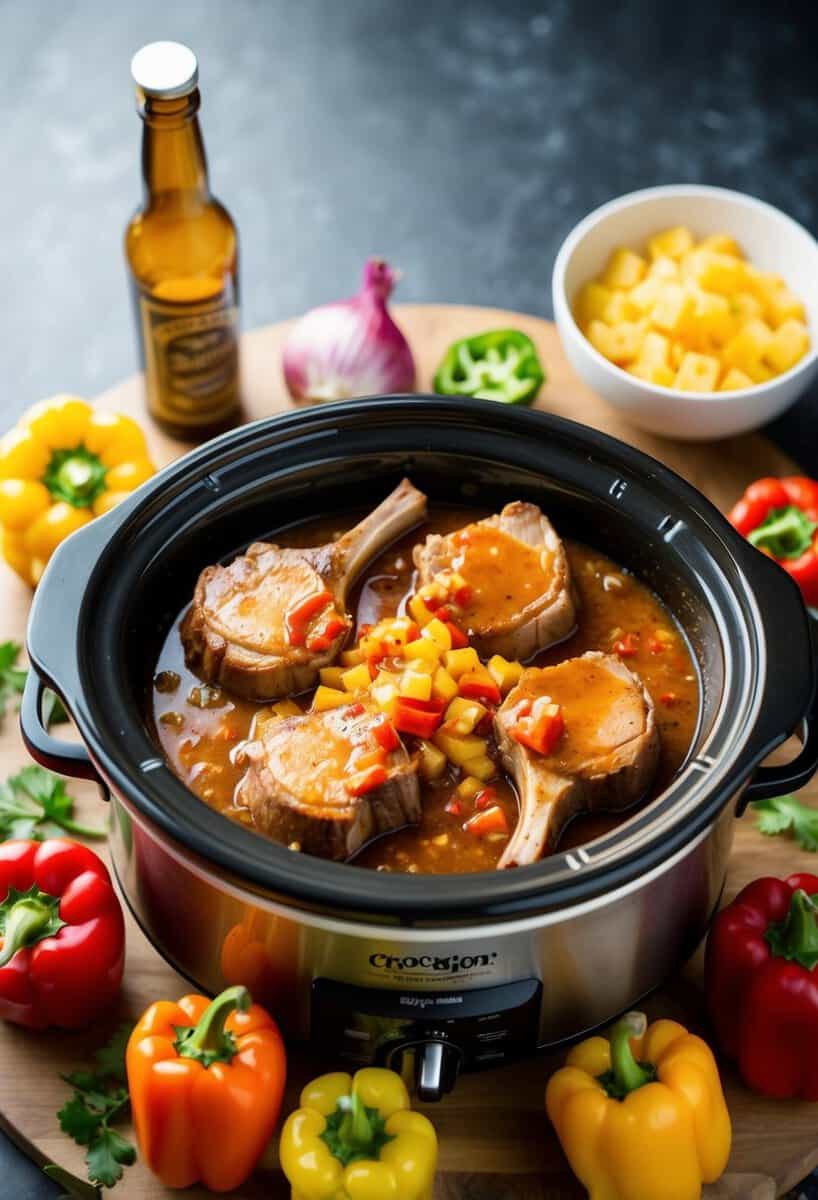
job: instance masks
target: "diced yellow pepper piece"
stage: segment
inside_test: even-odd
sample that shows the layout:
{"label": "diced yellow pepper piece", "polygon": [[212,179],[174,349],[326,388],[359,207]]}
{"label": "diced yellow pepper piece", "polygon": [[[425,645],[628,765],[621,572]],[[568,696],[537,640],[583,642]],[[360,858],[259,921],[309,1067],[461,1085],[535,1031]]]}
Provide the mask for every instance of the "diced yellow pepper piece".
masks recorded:
{"label": "diced yellow pepper piece", "polygon": [[445,731],[460,736],[469,735],[486,715],[487,709],[477,701],[460,697],[456,697],[451,701],[446,710],[445,717]]}
{"label": "diced yellow pepper piece", "polygon": [[651,259],[654,260],[665,257],[677,260],[692,249],[694,242],[693,236],[689,229],[679,225],[657,234],[648,241],[648,249]]}
{"label": "diced yellow pepper piece", "polygon": [[487,668],[491,676],[504,695],[518,683],[524,669],[523,665],[519,662],[506,660],[503,656],[496,654],[487,661]]}
{"label": "diced yellow pepper piece", "polygon": [[753,380],[746,374],[737,368],[733,367],[728,370],[718,389],[720,391],[728,391],[737,390],[753,386]]}
{"label": "diced yellow pepper piece", "polygon": [[310,711],[317,712],[323,711],[350,704],[350,693],[320,685],[314,694]]}
{"label": "diced yellow pepper piece", "polygon": [[498,774],[496,765],[488,755],[484,755],[478,758],[473,758],[468,761],[468,769],[470,773],[485,783],[494,778]]}
{"label": "diced yellow pepper piece", "polygon": [[472,775],[467,775],[458,785],[456,789],[456,793],[458,797],[466,801],[471,801],[484,789],[484,785],[481,780]]}
{"label": "diced yellow pepper piece", "polygon": [[340,663],[345,667],[350,667],[358,665],[364,661],[364,655],[358,648],[343,651],[340,656]]}
{"label": "diced yellow pepper piece", "polygon": [[804,356],[809,346],[809,337],[806,326],[800,321],[795,319],[786,319],[775,331],[763,355],[765,362],[779,374],[789,370]]}
{"label": "diced yellow pepper piece", "polygon": [[620,247],[613,252],[602,277],[602,284],[612,289],[629,289],[641,281],[647,270],[647,263],[643,258],[626,247]]}
{"label": "diced yellow pepper piece", "polygon": [[679,390],[708,392],[715,390],[720,370],[720,364],[718,359],[710,356],[689,352],[683,358],[675,378],[675,385]]}
{"label": "diced yellow pepper piece", "polygon": [[421,637],[407,644],[404,648],[403,654],[405,659],[414,663],[422,662],[431,667],[437,667],[442,651],[438,643],[432,639]]}
{"label": "diced yellow pepper piece", "polygon": [[321,668],[319,674],[321,683],[331,688],[340,690],[344,689],[343,677],[345,673],[343,667],[335,666]]}
{"label": "diced yellow pepper piece", "polygon": [[442,777],[447,770],[447,760],[444,753],[430,742],[425,740],[421,740],[418,749],[418,769],[422,778],[427,781],[433,781]]}
{"label": "diced yellow pepper piece", "polygon": [[602,319],[606,307],[611,298],[611,291],[593,280],[582,287],[576,302],[575,314],[580,325],[584,325],[594,319]]}
{"label": "diced yellow pepper piece", "polygon": [[481,669],[481,663],[476,650],[472,647],[465,647],[460,649],[448,650],[444,657],[446,669],[455,680],[465,673]]}
{"label": "diced yellow pepper piece", "polygon": [[400,685],[400,694],[405,697],[417,700],[426,701],[431,698],[432,688],[432,680],[431,675],[408,669],[403,674]]}
{"label": "diced yellow pepper piece", "polygon": [[302,715],[302,710],[292,699],[286,699],[281,701],[274,703],[269,710],[271,714],[275,714],[276,717],[283,718]]}
{"label": "diced yellow pepper piece", "polygon": [[432,694],[434,698],[448,702],[458,694],[458,685],[456,681],[445,668],[439,667],[435,672],[432,679]]}
{"label": "diced yellow pepper piece", "polygon": [[342,672],[342,683],[347,692],[356,693],[365,691],[370,687],[371,681],[371,677],[368,664],[362,663]]}
{"label": "diced yellow pepper piece", "polygon": [[[434,744],[445,754],[448,759],[456,765],[465,768],[470,761],[485,756],[486,750],[486,744],[485,740],[474,735],[456,736],[439,731],[433,737]],[[478,774],[472,771],[469,765],[468,772]]]}
{"label": "diced yellow pepper piece", "polygon": [[[391,717],[394,712],[399,693],[397,685],[391,682],[380,682],[376,681],[370,688],[370,695],[379,709]],[[347,702],[349,698],[347,694]]]}
{"label": "diced yellow pepper piece", "polygon": [[435,617],[422,629],[422,637],[432,642],[438,649],[441,654],[451,650],[452,642],[450,633],[446,626],[439,618]]}
{"label": "diced yellow pepper piece", "polygon": [[434,618],[434,614],[426,605],[420,594],[415,594],[411,598],[408,604],[408,610],[413,618],[421,628],[427,624]]}

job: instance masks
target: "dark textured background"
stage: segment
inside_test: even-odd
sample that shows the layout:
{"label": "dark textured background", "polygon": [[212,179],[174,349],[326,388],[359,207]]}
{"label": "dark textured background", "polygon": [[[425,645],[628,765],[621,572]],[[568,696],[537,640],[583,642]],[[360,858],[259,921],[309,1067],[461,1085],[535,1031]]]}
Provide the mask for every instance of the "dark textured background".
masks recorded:
{"label": "dark textured background", "polygon": [[[816,233],[818,229],[818,90],[815,59],[818,7],[814,3],[765,5],[707,0],[593,3],[576,0],[209,0],[73,0],[0,0],[1,160],[0,225],[2,426],[40,396],[64,389],[91,395],[136,369],[136,356],[121,248],[123,228],[140,195],[139,135],[128,70],[131,53],[144,41],[169,37],[189,42],[200,55],[203,124],[214,189],[235,215],[243,239],[243,326],[269,322],[354,290],[364,258],[377,252],[404,269],[399,299],[496,305],[550,315],[550,274],[555,252],[566,233],[590,208],[619,193],[660,182],[708,182],[748,191],[781,207]],[[772,435],[817,472],[818,406],[814,395],[777,423]],[[0,1144],[0,1195],[9,1200],[37,1200],[53,1191],[11,1148]]]}

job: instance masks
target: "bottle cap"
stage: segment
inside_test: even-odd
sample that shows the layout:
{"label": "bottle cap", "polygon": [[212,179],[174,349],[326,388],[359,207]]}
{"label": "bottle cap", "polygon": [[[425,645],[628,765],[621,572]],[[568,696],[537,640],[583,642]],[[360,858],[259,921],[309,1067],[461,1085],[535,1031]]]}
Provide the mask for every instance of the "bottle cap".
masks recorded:
{"label": "bottle cap", "polygon": [[153,98],[168,99],[185,96],[195,89],[198,79],[198,65],[196,57],[192,50],[183,44],[170,41],[157,41],[144,46],[132,57],[131,70],[134,81],[144,94]]}

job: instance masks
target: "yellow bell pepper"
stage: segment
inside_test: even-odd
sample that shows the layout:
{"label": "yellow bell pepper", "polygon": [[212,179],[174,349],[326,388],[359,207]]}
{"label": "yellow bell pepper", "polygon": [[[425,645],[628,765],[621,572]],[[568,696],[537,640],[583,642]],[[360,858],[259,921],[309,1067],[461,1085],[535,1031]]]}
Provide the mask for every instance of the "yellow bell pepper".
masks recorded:
{"label": "yellow bell pepper", "polygon": [[154,473],[142,429],[128,416],[96,410],[80,398],[64,395],[36,404],[0,442],[0,552],[7,563],[32,587],[37,584],[52,553],[65,538],[97,516],[105,513]]}
{"label": "yellow bell pepper", "polygon": [[300,1096],[300,1108],[289,1116],[283,1128],[280,1145],[280,1163],[291,1186],[292,1200],[431,1200],[437,1157],[437,1137],[431,1122],[421,1114],[410,1110],[407,1090],[399,1074],[380,1068],[363,1068],[353,1076],[340,1072],[323,1075],[306,1086]]}
{"label": "yellow bell pepper", "polygon": [[703,1183],[717,1180],[727,1165],[731,1143],[731,1125],[715,1061],[707,1044],[674,1021],[660,1020],[648,1027],[642,1013],[627,1013],[613,1028],[609,1038],[591,1037],[572,1049],[565,1065],[550,1078],[546,1093],[546,1108],[572,1170],[588,1191],[591,1200],[699,1200]]}

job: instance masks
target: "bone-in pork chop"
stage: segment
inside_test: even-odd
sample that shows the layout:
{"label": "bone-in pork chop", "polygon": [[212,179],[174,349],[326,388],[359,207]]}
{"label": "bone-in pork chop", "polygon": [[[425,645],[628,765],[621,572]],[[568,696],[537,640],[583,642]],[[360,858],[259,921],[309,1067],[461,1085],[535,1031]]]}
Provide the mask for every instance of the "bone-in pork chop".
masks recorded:
{"label": "bone-in pork chop", "polygon": [[[520,814],[517,827],[497,866],[502,867],[530,864],[554,847],[566,823],[580,811],[625,809],[640,799],[651,782],[657,766],[659,743],[652,702],[640,680],[616,657],[597,652],[590,652],[551,667],[527,669],[495,714],[495,730],[504,765],[515,782],[520,798]],[[559,725],[544,754],[532,748],[532,730],[552,713]]]}
{"label": "bone-in pork chop", "polygon": [[568,562],[562,542],[547,517],[533,504],[517,500],[505,506],[502,512],[446,535],[432,534],[413,551],[421,585],[439,583],[445,592],[452,575],[458,577],[458,585],[446,597],[446,605],[452,608],[454,620],[463,628],[483,658],[496,654],[522,662],[545,648],[566,638],[576,626],[576,611]]}
{"label": "bone-in pork chop", "polygon": [[336,541],[316,548],[285,548],[271,543],[257,542],[227,566],[209,566],[200,574],[190,608],[180,630],[188,665],[206,679],[250,700],[269,700],[299,692],[316,683],[320,668],[332,664],[340,651],[353,623],[346,609],[346,596],[355,579],[393,540],[426,517],[426,497],[406,479],[372,513]]}
{"label": "bone-in pork chop", "polygon": [[262,722],[255,738],[237,751],[236,762],[247,769],[236,791],[235,802],[249,810],[256,828],[271,838],[314,855],[346,861],[373,837],[421,821],[421,805],[415,767],[387,718],[356,703],[329,710]]}

